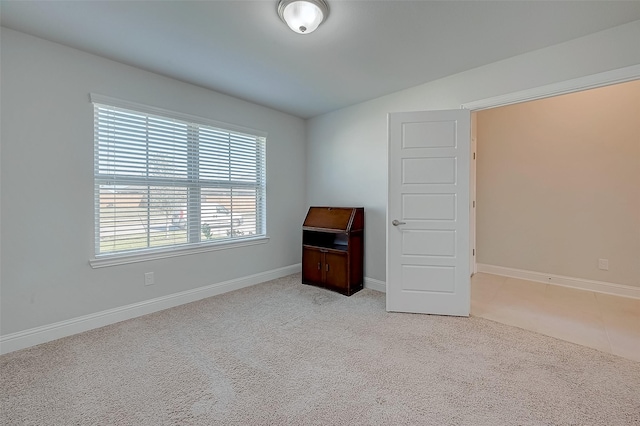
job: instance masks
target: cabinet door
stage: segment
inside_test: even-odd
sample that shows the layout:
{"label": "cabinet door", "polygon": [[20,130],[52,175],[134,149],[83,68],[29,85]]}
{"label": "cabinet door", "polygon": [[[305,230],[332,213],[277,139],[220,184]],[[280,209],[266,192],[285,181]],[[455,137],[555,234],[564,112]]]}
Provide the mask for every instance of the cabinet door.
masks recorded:
{"label": "cabinet door", "polygon": [[347,254],[330,252],[326,252],[325,255],[325,263],[324,267],[325,271],[325,282],[327,286],[334,287],[346,290],[348,289],[348,269]]}
{"label": "cabinet door", "polygon": [[323,254],[319,249],[305,247],[303,248],[302,271],[302,280],[306,283],[322,283],[323,279],[323,271],[324,267]]}

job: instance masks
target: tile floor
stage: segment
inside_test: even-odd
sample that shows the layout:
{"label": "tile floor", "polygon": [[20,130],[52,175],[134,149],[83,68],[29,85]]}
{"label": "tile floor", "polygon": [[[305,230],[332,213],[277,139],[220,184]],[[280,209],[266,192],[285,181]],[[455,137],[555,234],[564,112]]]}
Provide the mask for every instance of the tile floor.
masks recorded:
{"label": "tile floor", "polygon": [[483,273],[477,273],[472,277],[471,294],[471,315],[522,328],[596,349],[640,362],[640,299],[625,298],[587,291]]}

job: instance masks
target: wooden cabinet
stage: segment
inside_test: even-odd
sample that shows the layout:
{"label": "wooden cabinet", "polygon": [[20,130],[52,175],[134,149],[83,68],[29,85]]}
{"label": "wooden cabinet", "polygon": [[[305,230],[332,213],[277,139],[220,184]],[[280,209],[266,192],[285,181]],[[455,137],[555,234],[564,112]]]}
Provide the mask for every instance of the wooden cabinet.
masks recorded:
{"label": "wooden cabinet", "polygon": [[335,289],[346,294],[346,291],[340,289],[347,289],[349,265],[347,252],[338,252],[333,250],[313,247],[303,247],[303,283],[319,285],[329,288]]}
{"label": "wooden cabinet", "polygon": [[311,207],[308,212],[303,225],[302,276],[302,283],[324,287],[349,296],[363,288],[364,214],[364,208],[324,207]]}

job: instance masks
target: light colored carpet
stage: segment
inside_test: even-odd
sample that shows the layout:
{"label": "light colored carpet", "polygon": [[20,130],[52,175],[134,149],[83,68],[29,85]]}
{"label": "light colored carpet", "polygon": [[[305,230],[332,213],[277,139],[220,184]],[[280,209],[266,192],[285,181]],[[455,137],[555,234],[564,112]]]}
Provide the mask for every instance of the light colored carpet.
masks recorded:
{"label": "light colored carpet", "polygon": [[2,356],[0,366],[1,425],[14,425],[460,425],[640,425],[640,363],[479,318],[458,318],[385,312],[384,294],[366,289],[349,298],[325,290],[300,284],[300,275],[295,275]]}

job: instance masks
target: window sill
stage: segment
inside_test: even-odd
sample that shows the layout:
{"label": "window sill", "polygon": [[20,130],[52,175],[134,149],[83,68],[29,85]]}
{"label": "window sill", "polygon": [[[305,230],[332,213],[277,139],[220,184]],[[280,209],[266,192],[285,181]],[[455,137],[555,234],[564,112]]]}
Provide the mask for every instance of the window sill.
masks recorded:
{"label": "window sill", "polygon": [[271,239],[267,236],[258,237],[226,242],[209,244],[204,244],[193,247],[175,248],[142,253],[107,255],[89,260],[90,266],[94,269],[135,263],[161,259],[189,255],[203,253],[213,251],[230,249],[267,243]]}

